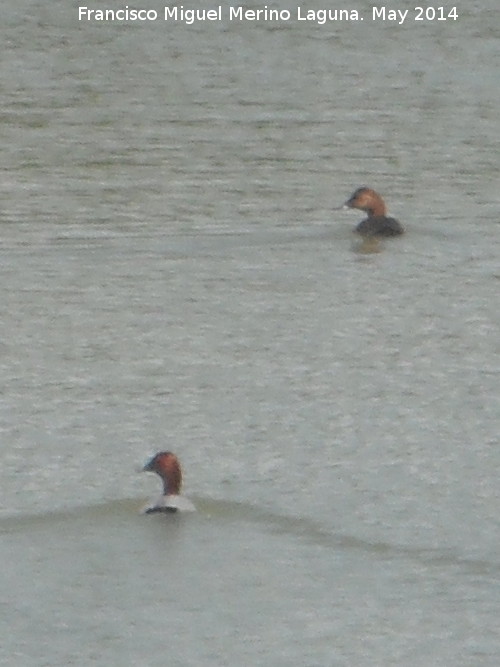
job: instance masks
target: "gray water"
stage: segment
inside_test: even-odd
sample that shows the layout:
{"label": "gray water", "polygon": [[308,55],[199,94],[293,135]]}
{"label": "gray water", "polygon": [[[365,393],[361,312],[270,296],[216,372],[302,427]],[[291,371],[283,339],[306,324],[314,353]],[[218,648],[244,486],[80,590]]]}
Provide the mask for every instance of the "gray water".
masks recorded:
{"label": "gray water", "polygon": [[[1,259],[1,539],[2,585],[0,665],[283,666],[496,666],[500,663],[499,454],[500,397],[498,152],[499,146],[499,17],[494,0],[466,3],[457,21],[391,24],[369,21],[371,3],[359,2],[364,23],[272,23],[148,24],[78,23],[75,3],[4,1],[0,25],[2,162]],[[366,255],[351,234],[360,212],[333,211],[361,184],[379,189],[408,232]],[[186,493],[198,507],[196,514],[171,517],[138,515],[142,503],[159,492],[159,480],[135,470],[158,449],[175,450],[183,463]]]}

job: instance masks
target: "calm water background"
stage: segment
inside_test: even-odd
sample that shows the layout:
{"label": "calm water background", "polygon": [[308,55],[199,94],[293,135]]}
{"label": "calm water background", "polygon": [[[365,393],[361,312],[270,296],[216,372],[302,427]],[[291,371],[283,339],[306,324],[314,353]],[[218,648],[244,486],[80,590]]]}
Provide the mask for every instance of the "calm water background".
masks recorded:
{"label": "calm water background", "polygon": [[[193,25],[77,23],[77,3],[3,1],[0,26],[2,167],[1,260],[1,481],[2,665],[287,666],[497,666],[500,662],[499,464],[500,234],[498,202],[499,14],[494,0],[458,4],[458,21],[395,25],[370,22],[370,2],[352,4],[366,15],[364,23],[204,24]],[[380,254],[359,254],[351,233],[359,214],[331,211],[363,183],[380,190],[409,233],[385,244]],[[140,505],[160,489],[156,477],[135,474],[137,466],[162,447],[177,451],[184,465],[186,491],[199,507],[195,515],[174,518],[138,516]]]}

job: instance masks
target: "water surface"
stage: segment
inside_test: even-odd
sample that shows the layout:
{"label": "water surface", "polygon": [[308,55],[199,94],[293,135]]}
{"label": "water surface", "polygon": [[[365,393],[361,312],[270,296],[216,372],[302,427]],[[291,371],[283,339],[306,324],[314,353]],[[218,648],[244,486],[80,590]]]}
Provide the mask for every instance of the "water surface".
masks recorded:
{"label": "water surface", "polygon": [[[0,541],[4,566],[1,665],[174,665],[497,666],[499,655],[499,374],[498,61],[496,4],[469,3],[456,22],[391,26],[377,23],[316,25],[215,24],[194,26],[78,24],[76,8],[59,1],[5,5],[1,27],[3,161],[0,263],[2,401],[0,407],[2,441]],[[358,185],[379,189],[408,234],[384,244],[380,253],[360,254],[351,233],[358,213],[333,211]],[[137,510],[159,487],[158,479],[134,472],[147,457],[163,447],[177,451],[184,465],[186,491],[199,507],[195,516],[142,517]]]}

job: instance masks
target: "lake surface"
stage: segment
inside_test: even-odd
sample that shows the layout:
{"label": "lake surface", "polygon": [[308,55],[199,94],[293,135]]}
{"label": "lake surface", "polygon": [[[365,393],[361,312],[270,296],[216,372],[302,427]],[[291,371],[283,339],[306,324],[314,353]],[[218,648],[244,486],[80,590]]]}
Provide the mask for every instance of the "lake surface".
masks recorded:
{"label": "lake surface", "polygon": [[[371,22],[371,2],[358,2],[364,22],[195,22],[78,22],[78,8],[60,0],[49,3],[4,1],[0,26],[2,159],[1,260],[0,538],[2,586],[0,665],[29,667],[83,665],[406,667],[496,667],[500,662],[499,453],[500,411],[500,286],[498,8],[492,0],[467,3],[454,22]],[[366,254],[351,233],[361,212],[334,211],[362,184],[379,190],[408,233]],[[199,511],[170,517],[138,515],[143,502],[160,491],[159,479],[135,471],[160,448],[175,451],[183,463],[186,492]]]}

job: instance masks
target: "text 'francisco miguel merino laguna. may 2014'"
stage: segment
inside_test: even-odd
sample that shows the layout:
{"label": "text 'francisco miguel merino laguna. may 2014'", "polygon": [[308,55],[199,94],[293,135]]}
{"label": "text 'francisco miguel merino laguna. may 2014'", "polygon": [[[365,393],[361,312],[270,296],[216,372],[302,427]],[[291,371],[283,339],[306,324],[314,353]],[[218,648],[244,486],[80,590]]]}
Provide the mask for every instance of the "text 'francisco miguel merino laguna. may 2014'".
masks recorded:
{"label": "text 'francisco miguel merino laguna. may 2014'", "polygon": [[[305,9],[299,6],[293,11],[286,9],[270,9],[266,5],[259,9],[248,9],[242,6],[234,6],[224,7],[220,5],[209,9],[187,8],[183,6],[163,7],[163,12],[145,8],[130,8],[128,5],[120,9],[92,8],[84,6],[78,7],[78,20],[93,22],[142,22],[169,21],[190,25],[201,22],[210,22],[227,20],[235,22],[270,22],[307,21],[322,25],[328,22],[339,21],[355,22],[364,20],[364,16],[357,9]],[[415,7],[411,10],[392,9],[385,6],[373,6],[366,18],[370,20],[401,24],[408,20],[432,22],[436,21],[457,20],[458,16],[456,7]]]}

